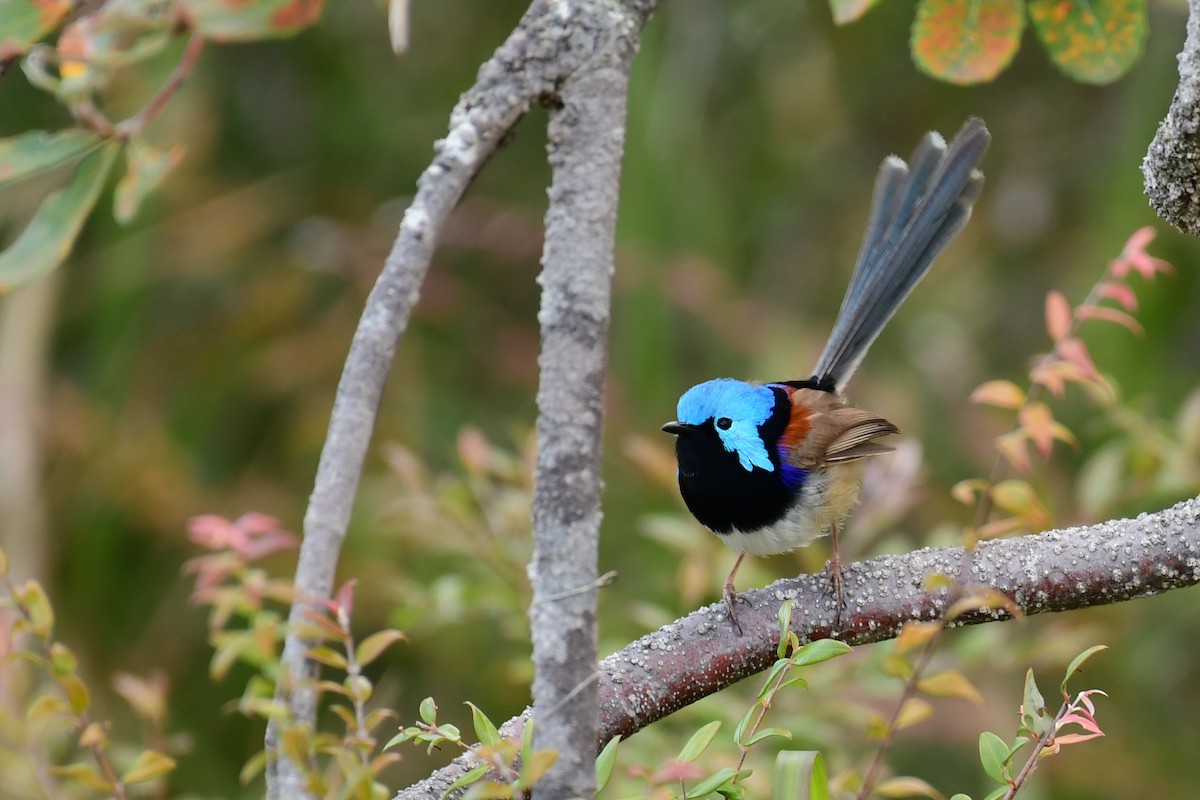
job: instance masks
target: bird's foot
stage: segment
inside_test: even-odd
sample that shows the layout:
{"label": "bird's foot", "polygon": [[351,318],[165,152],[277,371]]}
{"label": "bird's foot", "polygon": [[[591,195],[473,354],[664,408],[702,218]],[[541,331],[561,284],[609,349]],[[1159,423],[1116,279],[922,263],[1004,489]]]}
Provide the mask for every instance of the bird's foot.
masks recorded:
{"label": "bird's foot", "polygon": [[827,573],[829,584],[828,590],[832,593],[835,605],[834,630],[840,631],[842,624],[842,612],[845,607],[843,588],[843,578],[840,561],[835,550],[834,557],[828,562]]}
{"label": "bird's foot", "polygon": [[723,597],[728,610],[729,616],[739,636],[743,635],[743,631],[737,616],[735,607],[737,603],[749,604],[745,596],[736,591],[731,581],[727,581],[724,586]]}

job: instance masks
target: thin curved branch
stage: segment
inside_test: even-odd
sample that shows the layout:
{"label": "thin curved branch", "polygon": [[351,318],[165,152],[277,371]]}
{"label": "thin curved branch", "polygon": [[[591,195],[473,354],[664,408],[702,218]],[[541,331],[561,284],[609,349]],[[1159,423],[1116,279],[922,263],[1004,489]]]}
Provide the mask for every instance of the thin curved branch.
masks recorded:
{"label": "thin curved branch", "polygon": [[[571,4],[558,0],[535,0],[509,38],[480,69],[476,84],[463,95],[451,114],[449,135],[435,144],[435,158],[419,179],[417,192],[401,223],[399,234],[363,310],[340,380],[303,527],[304,534],[295,579],[298,599],[288,616],[292,631],[317,600],[329,597],[379,403],[398,339],[404,333],[444,222],[477,173],[532,104],[547,97],[595,51],[582,49],[571,21]],[[318,667],[305,656],[313,644],[290,632],[285,642],[278,696],[287,705],[293,723],[311,728],[316,720],[316,696],[312,688]],[[591,0],[595,18],[608,20],[609,36],[635,38],[659,0]],[[274,800],[303,800],[312,796],[306,788],[302,769],[283,755],[269,762],[267,773],[268,797]],[[267,728],[266,749],[269,754],[279,754],[279,724],[273,720]]]}
{"label": "thin curved branch", "polygon": [[1185,44],[1178,56],[1179,70],[1179,83],[1169,109],[1149,147],[1142,166],[1146,193],[1153,208],[1160,217],[1185,233],[1200,235],[1200,0],[1190,0]]}
{"label": "thin curved branch", "polygon": [[[723,603],[704,607],[634,642],[600,662],[601,744],[617,734],[628,736],[686,706],[769,667],[775,661],[778,638],[777,610],[786,599],[794,601],[793,626],[802,643],[833,636],[834,610],[827,591],[827,578],[823,573],[782,580],[746,594],[750,605],[737,614],[746,635],[739,637],[729,623]],[[1192,499],[1154,514],[979,544],[971,563],[971,580],[1007,594],[1026,615],[1061,612],[1126,601],[1200,583],[1200,499]],[[930,575],[957,576],[964,553],[963,548],[938,548],[873,559],[843,567],[846,625],[836,637],[854,646],[895,638],[906,621],[937,619],[944,613],[947,589],[930,593],[924,588]],[[399,793],[397,800],[435,798],[475,763],[462,756],[427,779]],[[1011,619],[1004,611],[980,611],[964,615],[956,624],[974,624]],[[519,736],[528,711],[501,726],[503,735]]]}

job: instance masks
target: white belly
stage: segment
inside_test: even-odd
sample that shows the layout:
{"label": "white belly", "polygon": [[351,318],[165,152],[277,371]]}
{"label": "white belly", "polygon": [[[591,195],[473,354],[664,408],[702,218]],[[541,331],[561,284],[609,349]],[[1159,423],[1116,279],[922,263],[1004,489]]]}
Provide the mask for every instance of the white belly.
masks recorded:
{"label": "white belly", "polygon": [[857,501],[863,466],[861,460],[830,465],[810,473],[797,500],[782,519],[771,525],[754,531],[734,531],[718,535],[734,552],[762,556],[785,553],[807,545],[815,539],[828,534],[835,523],[840,523]]}

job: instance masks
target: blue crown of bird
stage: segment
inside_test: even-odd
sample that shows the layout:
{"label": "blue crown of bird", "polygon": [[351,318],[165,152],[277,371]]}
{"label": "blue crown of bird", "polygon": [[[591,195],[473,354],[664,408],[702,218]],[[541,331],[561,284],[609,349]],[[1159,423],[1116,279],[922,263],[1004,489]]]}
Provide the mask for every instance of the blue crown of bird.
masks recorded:
{"label": "blue crown of bird", "polygon": [[834,534],[829,574],[835,597],[836,626],[843,606],[840,561],[837,544],[838,529],[857,501],[865,459],[893,449],[874,440],[900,431],[886,418],[847,404],[842,391],[878,335],[939,254],[967,222],[984,183],[978,167],[991,140],[983,121],[971,118],[949,144],[935,131],[925,135],[907,163],[893,154],[883,161],[876,180],[867,228],[847,291],[828,341],[809,379],[756,383],[727,378],[706,381],[687,390],[678,401],[677,418],[661,429],[676,436],[679,488],[685,504],[698,521],[722,538],[738,555],[722,592],[733,626],[741,633],[735,603],[746,600],[733,588],[736,574],[746,554],[761,556],[789,552],[827,534]]}

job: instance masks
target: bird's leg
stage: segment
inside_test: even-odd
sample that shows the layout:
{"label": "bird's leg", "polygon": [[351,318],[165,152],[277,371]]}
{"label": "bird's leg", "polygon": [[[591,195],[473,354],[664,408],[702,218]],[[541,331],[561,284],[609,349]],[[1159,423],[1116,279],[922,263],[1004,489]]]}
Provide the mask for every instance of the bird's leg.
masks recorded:
{"label": "bird's leg", "polygon": [[834,594],[835,606],[835,629],[841,629],[841,614],[844,604],[842,574],[838,540],[838,526],[836,521],[832,524],[831,531],[832,554],[828,566],[828,577]]}
{"label": "bird's leg", "polygon": [[743,632],[736,615],[735,606],[737,602],[747,602],[736,590],[733,582],[736,574],[745,556],[744,552],[739,554],[724,585],[723,592],[723,597],[728,609],[730,618],[740,637]]}

